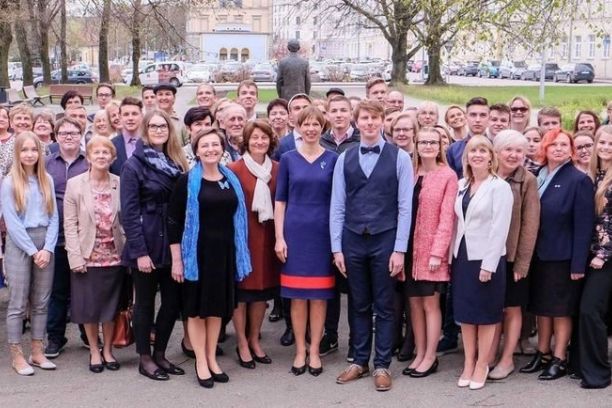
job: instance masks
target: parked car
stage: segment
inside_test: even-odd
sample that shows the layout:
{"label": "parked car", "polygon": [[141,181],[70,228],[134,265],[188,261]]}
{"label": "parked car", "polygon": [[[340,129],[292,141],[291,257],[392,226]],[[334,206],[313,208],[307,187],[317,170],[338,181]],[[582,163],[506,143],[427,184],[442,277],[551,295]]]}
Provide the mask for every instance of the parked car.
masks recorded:
{"label": "parked car", "polygon": [[213,69],[211,65],[205,64],[195,64],[190,67],[186,74],[187,81],[198,83],[203,82],[211,82]]}
{"label": "parked car", "polygon": [[257,64],[252,68],[251,73],[251,77],[253,81],[258,82],[262,81],[263,82],[275,82],[277,74],[274,68],[271,64],[267,63],[260,63],[262,64]]}
{"label": "parked car", "polygon": [[139,74],[141,83],[144,85],[155,85],[161,83],[168,83],[178,87],[182,86],[184,79],[184,72],[180,65],[177,62],[165,61],[163,62],[156,62],[145,67]]}
{"label": "parked car", "polygon": [[370,68],[371,70],[370,64],[366,64],[362,63],[363,64],[353,64],[351,67],[350,77],[351,81],[367,81],[370,77],[371,73]]}
{"label": "parked car", "polygon": [[490,60],[481,62],[478,68],[478,77],[497,78],[499,75],[499,71],[500,61],[494,60]]}
{"label": "parked car", "polygon": [[476,62],[468,62],[459,69],[458,74],[458,75],[463,76],[473,76],[475,77],[478,73],[479,68],[479,64]]}
{"label": "parked car", "polygon": [[520,77],[521,80],[537,80],[538,77],[541,70],[541,65],[539,64],[532,64],[534,65],[530,65],[525,69],[521,72]]}
{"label": "parked car", "polygon": [[511,62],[508,62],[500,65],[499,70],[499,78],[519,79],[522,72],[527,68],[527,64],[523,61],[515,61]]}
{"label": "parked car", "polygon": [[[83,70],[68,70],[68,77],[67,81],[61,82],[61,70],[55,70],[51,72],[51,83],[54,84],[66,83],[71,84],[81,84],[92,83],[97,82],[97,79],[91,71]],[[43,75],[35,77],[33,81],[33,85],[37,88],[44,84]]]}
{"label": "parked car", "polygon": [[568,83],[576,83],[580,81],[585,81],[589,83],[593,82],[595,75],[593,66],[589,63],[570,63],[572,64],[567,64],[561,67],[561,69],[556,71],[554,75],[554,82],[565,81]]}
{"label": "parked car", "polygon": [[245,79],[250,78],[249,68],[238,61],[226,61],[221,67],[219,71],[220,81],[233,82],[239,82]]}
{"label": "parked car", "polygon": [[451,63],[446,64],[443,69],[444,74],[447,75],[458,75],[459,70],[461,69],[461,65],[458,63],[451,62]]}

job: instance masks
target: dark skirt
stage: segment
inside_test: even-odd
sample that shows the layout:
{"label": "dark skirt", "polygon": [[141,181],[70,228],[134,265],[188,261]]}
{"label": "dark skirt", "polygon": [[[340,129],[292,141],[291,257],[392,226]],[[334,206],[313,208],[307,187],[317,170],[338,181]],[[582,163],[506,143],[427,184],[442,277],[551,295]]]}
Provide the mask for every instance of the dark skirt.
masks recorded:
{"label": "dark skirt", "polygon": [[237,288],[236,293],[237,302],[245,303],[258,302],[264,302],[272,299],[279,294],[279,287],[269,288],[261,290],[249,290]]}
{"label": "dark skirt", "polygon": [[506,263],[505,256],[501,257],[497,270],[493,273],[490,281],[484,283],[479,281],[479,277],[482,261],[480,260],[468,261],[465,240],[462,240],[458,253],[458,257],[453,259],[451,277],[451,286],[455,321],[466,324],[479,325],[496,324],[502,322],[505,292],[506,276]]}
{"label": "dark skirt", "polygon": [[526,307],[529,299],[529,277],[526,277],[515,282],[513,270],[514,262],[507,262],[506,271],[506,291],[504,307]]}
{"label": "dark skirt", "polygon": [[446,288],[447,282],[442,282],[421,280],[417,281],[412,276],[408,276],[404,284],[404,293],[406,297],[425,297],[432,296],[436,293],[444,293]]}
{"label": "dark skirt", "polygon": [[93,323],[103,323],[113,321],[117,312],[125,272],[123,266],[115,266],[111,267],[88,267],[86,273],[71,272],[71,306],[70,313],[72,322],[80,324]]}
{"label": "dark skirt", "polygon": [[582,284],[582,280],[575,281],[571,280],[571,265],[570,261],[542,261],[535,257],[530,275],[530,292],[528,310],[532,313],[538,316],[555,317],[565,317],[574,316],[578,313]]}

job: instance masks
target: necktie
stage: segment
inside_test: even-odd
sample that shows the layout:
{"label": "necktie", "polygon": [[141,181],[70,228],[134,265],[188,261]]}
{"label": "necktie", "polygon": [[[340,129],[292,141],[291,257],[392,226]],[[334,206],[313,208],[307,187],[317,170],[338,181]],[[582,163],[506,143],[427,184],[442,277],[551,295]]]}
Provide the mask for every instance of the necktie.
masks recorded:
{"label": "necktie", "polygon": [[366,147],[364,146],[360,147],[360,151],[362,154],[366,154],[370,152],[377,154],[380,154],[380,146],[376,145],[377,146],[370,147]]}

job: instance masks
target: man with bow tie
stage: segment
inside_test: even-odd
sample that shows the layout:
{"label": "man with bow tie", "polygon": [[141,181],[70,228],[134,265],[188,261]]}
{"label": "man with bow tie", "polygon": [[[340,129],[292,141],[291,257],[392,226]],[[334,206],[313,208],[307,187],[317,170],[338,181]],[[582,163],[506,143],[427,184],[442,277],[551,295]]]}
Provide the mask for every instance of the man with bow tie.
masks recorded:
{"label": "man with bow tie", "polygon": [[404,256],[406,251],[411,220],[413,180],[413,171],[409,155],[383,140],[381,133],[384,117],[384,108],[379,102],[366,100],[359,103],[355,110],[354,118],[361,135],[360,145],[341,154],[334,169],[330,216],[330,230],[334,262],[342,274],[348,277],[349,291],[354,300],[349,311],[353,320],[353,329],[354,362],[337,379],[337,383],[343,384],[368,375],[372,341],[372,313],[376,314],[376,330],[374,366],[374,381],[377,392],[391,389],[392,382],[389,369],[395,332],[393,297],[396,280],[404,280]]}

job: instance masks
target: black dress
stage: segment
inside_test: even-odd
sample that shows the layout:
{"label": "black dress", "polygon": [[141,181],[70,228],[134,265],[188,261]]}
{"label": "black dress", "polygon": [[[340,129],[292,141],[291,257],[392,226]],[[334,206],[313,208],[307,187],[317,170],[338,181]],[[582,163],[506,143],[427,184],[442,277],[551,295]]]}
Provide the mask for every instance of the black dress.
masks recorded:
{"label": "black dress", "polygon": [[[495,324],[502,321],[505,294],[506,272],[506,257],[502,256],[498,264],[497,270],[491,276],[491,280],[483,283],[479,279],[482,260],[468,260],[465,236],[461,241],[457,256],[453,260],[451,268],[451,286],[455,321],[468,324],[477,325]],[[469,188],[463,196],[462,201],[463,216],[465,217],[471,198]]]}
{"label": "black dress", "polygon": [[[235,192],[226,180],[212,181],[202,179],[198,197],[199,205],[199,231],[197,247],[198,281],[184,281],[183,286],[183,316],[205,318],[210,317],[231,318],[235,305],[235,274],[236,268],[233,217],[237,208],[238,200]],[[181,243],[184,228],[187,199],[187,175],[183,175],[178,181],[171,198],[168,211],[170,243]]]}
{"label": "black dress", "polygon": [[412,274],[413,246],[414,235],[419,203],[419,198],[422,187],[424,176],[420,175],[418,178],[413,190],[412,209],[412,216],[410,233],[408,243],[408,247],[405,258],[405,268],[406,280],[404,284],[405,295],[408,297],[421,297],[432,296],[436,293],[443,293],[447,282],[436,282],[423,280],[415,281]]}

